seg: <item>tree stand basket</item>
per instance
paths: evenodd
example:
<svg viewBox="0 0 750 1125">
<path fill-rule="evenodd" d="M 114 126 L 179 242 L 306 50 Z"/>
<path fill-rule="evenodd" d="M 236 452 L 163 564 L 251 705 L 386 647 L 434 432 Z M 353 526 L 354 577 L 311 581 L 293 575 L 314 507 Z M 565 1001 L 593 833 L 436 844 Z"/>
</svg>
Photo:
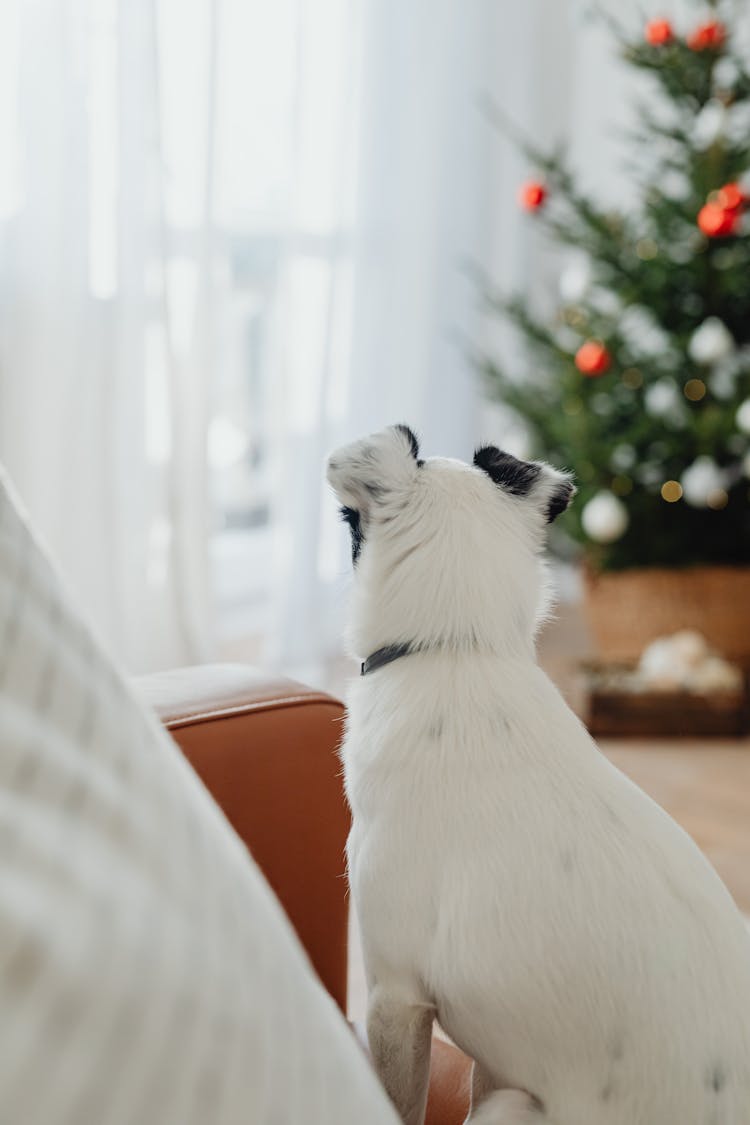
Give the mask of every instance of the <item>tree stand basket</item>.
<svg viewBox="0 0 750 1125">
<path fill-rule="evenodd" d="M 702 566 L 684 569 L 647 568 L 613 572 L 595 572 L 587 567 L 584 572 L 584 612 L 597 648 L 597 656 L 604 662 L 637 662 L 645 646 L 656 638 L 687 628 L 699 631 L 722 656 L 750 669 L 750 567 Z"/>
</svg>

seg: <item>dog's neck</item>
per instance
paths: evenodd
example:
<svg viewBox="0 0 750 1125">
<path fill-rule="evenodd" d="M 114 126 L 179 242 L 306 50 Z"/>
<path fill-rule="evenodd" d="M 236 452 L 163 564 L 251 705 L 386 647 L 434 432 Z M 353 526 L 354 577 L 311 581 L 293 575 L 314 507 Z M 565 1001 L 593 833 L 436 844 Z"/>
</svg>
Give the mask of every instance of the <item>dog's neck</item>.
<svg viewBox="0 0 750 1125">
<path fill-rule="evenodd" d="M 374 652 L 362 662 L 360 674 L 364 676 L 401 657 L 421 650 L 421 646 L 405 643 L 383 646 Z"/>
<path fill-rule="evenodd" d="M 414 574 L 409 573 L 410 560 L 395 564 L 390 554 L 364 551 L 353 588 L 346 646 L 362 660 L 397 645 L 406 644 L 413 650 L 439 650 L 445 655 L 484 655 L 513 660 L 535 659 L 536 623 L 545 616 L 546 598 L 543 561 L 527 551 L 503 566 L 500 578 L 493 558 L 477 557 L 478 549 L 472 553 L 451 542 L 450 553 L 443 544 L 434 565 L 414 564 Z"/>
<path fill-rule="evenodd" d="M 476 654 L 482 651 L 476 641 L 467 648 L 442 644 L 423 644 L 416 642 L 401 642 L 382 646 L 372 652 L 360 665 L 360 676 L 365 676 L 405 656 L 426 652 L 451 651 L 457 654 L 468 652 Z M 530 652 L 523 654 L 535 659 L 533 641 Z M 501 654 L 493 650 L 489 650 L 496 656 Z"/>
</svg>

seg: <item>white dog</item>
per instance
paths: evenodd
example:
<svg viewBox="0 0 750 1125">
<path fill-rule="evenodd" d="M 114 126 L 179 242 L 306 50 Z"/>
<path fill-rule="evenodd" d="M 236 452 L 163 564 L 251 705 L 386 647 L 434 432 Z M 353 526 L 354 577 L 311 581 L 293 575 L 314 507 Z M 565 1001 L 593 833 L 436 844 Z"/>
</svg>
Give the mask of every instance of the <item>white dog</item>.
<svg viewBox="0 0 750 1125">
<path fill-rule="evenodd" d="M 543 464 L 522 462 L 490 446 L 477 452 L 472 466 L 446 459 L 420 460 L 417 440 L 406 426 L 397 426 L 338 450 L 328 460 L 327 474 L 351 527 L 355 568 L 350 641 L 364 665 L 351 693 L 343 757 L 353 825 L 347 848 L 352 891 L 361 927 L 369 989 L 368 1034 L 376 1068 L 405 1123 L 419 1125 L 424 1117 L 433 1018 L 474 1061 L 471 1120 L 476 1125 L 746 1125 L 750 1122 L 750 939 L 726 889 L 692 841 L 666 814 L 606 760 L 535 662 L 534 634 L 545 603 L 542 551 L 546 524 L 567 506 L 574 490 L 569 478 Z"/>
</svg>

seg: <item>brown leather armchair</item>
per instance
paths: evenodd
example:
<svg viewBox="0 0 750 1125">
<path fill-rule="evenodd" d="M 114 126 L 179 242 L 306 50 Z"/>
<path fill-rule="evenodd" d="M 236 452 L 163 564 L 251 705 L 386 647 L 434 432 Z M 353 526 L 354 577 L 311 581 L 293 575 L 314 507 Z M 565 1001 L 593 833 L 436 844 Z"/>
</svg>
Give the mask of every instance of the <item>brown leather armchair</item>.
<svg viewBox="0 0 750 1125">
<path fill-rule="evenodd" d="M 349 824 L 336 749 L 340 740 L 344 706 L 331 696 L 286 679 L 273 679 L 243 665 L 208 665 L 185 668 L 140 678 L 136 686 L 157 713 L 255 858 L 285 909 L 320 978 L 342 1010 L 346 1012 L 347 938 L 347 892 L 344 874 L 344 846 Z M 466 1117 L 469 1101 L 469 1062 L 457 1049 L 436 1039 L 433 1043 L 427 1125 L 459 1125 Z"/>
</svg>

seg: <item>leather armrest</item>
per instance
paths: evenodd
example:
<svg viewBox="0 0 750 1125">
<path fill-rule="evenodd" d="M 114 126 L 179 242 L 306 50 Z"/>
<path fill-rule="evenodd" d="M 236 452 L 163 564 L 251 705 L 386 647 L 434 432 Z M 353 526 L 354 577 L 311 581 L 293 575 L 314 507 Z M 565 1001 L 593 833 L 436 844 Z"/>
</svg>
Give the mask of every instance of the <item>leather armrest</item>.
<svg viewBox="0 0 750 1125">
<path fill-rule="evenodd" d="M 135 682 L 138 691 L 155 710 L 251 852 L 284 907 L 325 987 L 344 1011 L 346 1004 L 347 907 L 344 850 L 349 823 L 336 751 L 342 733 L 343 705 L 331 696 L 286 679 L 272 678 L 244 665 L 195 666 L 142 677 Z"/>
<path fill-rule="evenodd" d="M 471 1084 L 471 1060 L 453 1045 L 434 1037 L 432 1043 L 429 1089 L 425 1125 L 462 1125 L 469 1113 Z"/>
<path fill-rule="evenodd" d="M 336 750 L 341 736 L 342 704 L 329 696 L 289 680 L 271 677 L 242 665 L 209 665 L 179 669 L 138 678 L 135 686 L 160 717 L 255 858 L 285 908 L 324 985 L 344 1011 L 346 1002 L 347 897 L 344 875 L 344 847 L 349 825 Z M 426 1125 L 461 1125 L 468 1113 L 471 1061 L 453 1046 L 433 1038 Z"/>
</svg>

